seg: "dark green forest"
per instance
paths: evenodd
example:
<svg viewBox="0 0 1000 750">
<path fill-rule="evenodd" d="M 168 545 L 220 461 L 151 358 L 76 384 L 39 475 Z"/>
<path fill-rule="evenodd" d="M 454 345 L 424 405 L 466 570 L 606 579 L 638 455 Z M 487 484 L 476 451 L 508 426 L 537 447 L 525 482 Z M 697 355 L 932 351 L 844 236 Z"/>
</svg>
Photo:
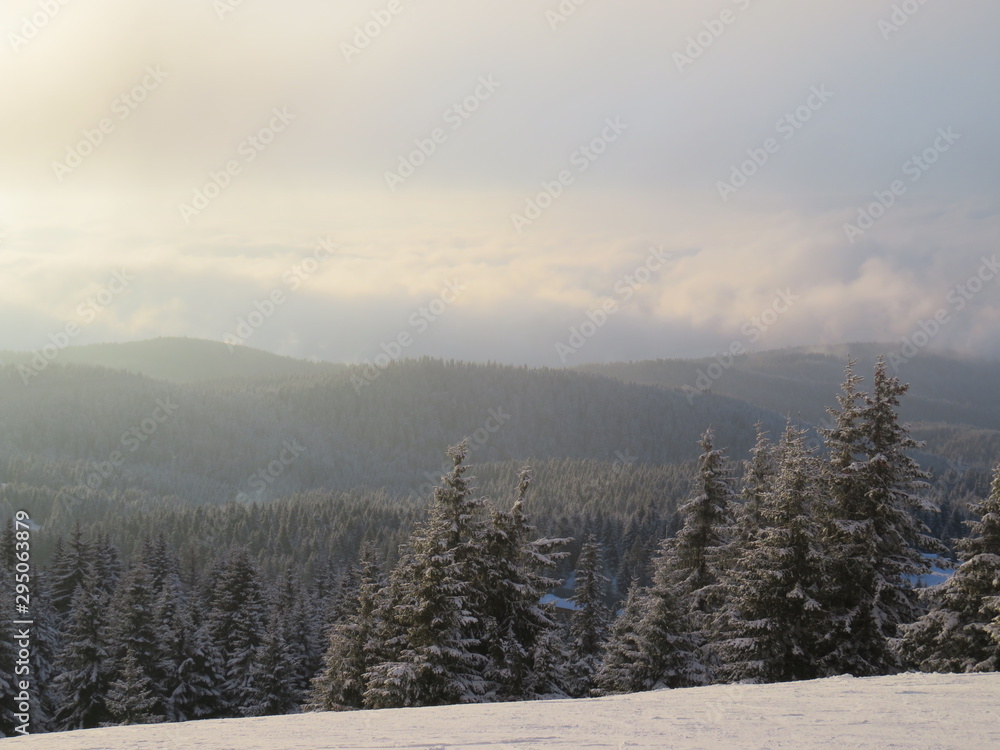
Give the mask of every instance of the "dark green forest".
<svg viewBox="0 0 1000 750">
<path fill-rule="evenodd" d="M 997 494 L 999 408 L 981 381 L 998 366 L 929 356 L 906 364 L 926 381 L 909 388 L 872 357 L 845 372 L 846 355 L 795 350 L 747 355 L 700 390 L 695 383 L 711 362 L 660 361 L 556 370 L 420 359 L 377 369 L 301 362 L 242 350 L 235 366 L 222 344 L 169 340 L 86 348 L 36 370 L 21 355 L 5 356 L 0 372 L 0 513 L 7 520 L 3 562 L 12 577 L 18 561 L 14 517 L 30 541 L 37 626 L 38 730 L 232 715 L 598 694 L 729 681 L 775 681 L 845 673 L 882 674 L 906 667 L 970 669 L 990 662 L 989 609 L 967 611 L 992 590 L 965 586 L 961 574 L 951 599 L 918 595 L 932 568 L 979 561 L 993 543 L 988 498 Z M 799 577 L 791 609 L 774 586 L 791 564 Z M 934 644 L 957 620 L 965 630 L 957 655 Z M 285 663 L 288 680 L 267 681 Z M 5 713 L 1 730 L 9 735 L 14 719 Z"/>
</svg>

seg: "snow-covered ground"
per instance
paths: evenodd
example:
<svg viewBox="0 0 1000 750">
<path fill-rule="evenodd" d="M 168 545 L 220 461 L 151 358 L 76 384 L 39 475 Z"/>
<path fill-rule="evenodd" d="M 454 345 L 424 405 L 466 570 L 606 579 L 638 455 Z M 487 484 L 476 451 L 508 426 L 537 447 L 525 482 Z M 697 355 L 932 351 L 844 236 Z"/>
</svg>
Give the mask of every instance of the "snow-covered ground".
<svg viewBox="0 0 1000 750">
<path fill-rule="evenodd" d="M 501 750 L 536 748 L 679 748 L 732 749 L 769 748 L 871 748 L 987 750 L 1000 747 L 1000 673 L 972 675 L 933 675 L 919 674 L 859 679 L 847 677 L 763 686 L 724 686 L 662 691 L 598 699 L 441 707 L 206 721 L 181 724 L 107 728 L 3 740 L 4 747 L 55 750 L 297 750 L 321 748 L 446 750 L 451 748 Z"/>
</svg>

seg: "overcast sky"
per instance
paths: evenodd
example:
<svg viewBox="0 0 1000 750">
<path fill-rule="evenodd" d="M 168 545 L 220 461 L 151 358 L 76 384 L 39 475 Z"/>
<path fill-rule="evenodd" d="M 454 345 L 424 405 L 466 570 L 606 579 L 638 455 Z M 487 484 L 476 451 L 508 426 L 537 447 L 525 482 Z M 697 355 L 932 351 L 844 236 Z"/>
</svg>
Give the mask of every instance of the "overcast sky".
<svg viewBox="0 0 1000 750">
<path fill-rule="evenodd" d="M 400 353 L 547 365 L 712 354 L 738 344 L 752 349 L 910 338 L 938 314 L 940 332 L 916 342 L 992 357 L 1000 356 L 1000 280 L 991 263 L 1000 251 L 1000 117 L 1000 5 L 990 0 L 837 0 L 584 1 L 528 0 L 216 0 L 8 0 L 0 11 L 0 348 L 35 350 L 66 333 L 73 344 L 180 335 L 234 341 L 284 354 L 358 363 L 400 344 Z"/>
</svg>

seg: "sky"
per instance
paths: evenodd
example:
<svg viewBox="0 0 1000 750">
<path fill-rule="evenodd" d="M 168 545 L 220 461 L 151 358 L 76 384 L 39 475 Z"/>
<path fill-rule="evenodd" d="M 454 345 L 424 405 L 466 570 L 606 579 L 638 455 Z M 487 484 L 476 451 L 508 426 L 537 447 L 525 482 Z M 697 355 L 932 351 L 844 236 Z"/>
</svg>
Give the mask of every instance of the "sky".
<svg viewBox="0 0 1000 750">
<path fill-rule="evenodd" d="M 0 14 L 0 348 L 14 350 L 171 336 L 206 338 L 306 358 L 351 362 L 423 355 L 553 366 L 872 340 L 1000 357 L 1000 193 L 998 189 L 1000 90 L 1000 6 L 990 0 L 685 1 L 537 0 L 326 0 L 8 0 Z"/>
</svg>

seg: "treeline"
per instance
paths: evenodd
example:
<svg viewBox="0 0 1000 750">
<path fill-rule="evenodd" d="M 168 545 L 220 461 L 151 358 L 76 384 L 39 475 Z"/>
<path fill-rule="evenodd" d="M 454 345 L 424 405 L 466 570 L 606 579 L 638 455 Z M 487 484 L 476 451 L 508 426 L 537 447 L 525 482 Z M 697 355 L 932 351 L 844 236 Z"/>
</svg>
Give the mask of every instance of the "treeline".
<svg viewBox="0 0 1000 750">
<path fill-rule="evenodd" d="M 381 490 L 327 491 L 316 490 L 262 503 L 230 503 L 220 506 L 187 504 L 179 498 L 136 490 L 112 491 L 11 482 L 0 491 L 0 508 L 27 510 L 38 528 L 33 534 L 33 557 L 39 567 L 50 560 L 57 538 L 70 536 L 77 523 L 88 538 L 103 534 L 129 559 L 139 552 L 151 527 L 176 550 L 185 569 L 210 568 L 218 555 L 233 546 L 244 546 L 265 574 L 273 578 L 292 568 L 307 582 L 331 567 L 336 574 L 358 559 L 362 545 L 371 545 L 384 563 L 394 564 L 399 545 L 405 542 L 415 522 L 424 517 L 433 488 L 420 498 Z M 681 465 L 646 465 L 623 453 L 617 461 L 554 459 L 533 462 L 535 488 L 530 505 L 533 520 L 543 534 L 581 539 L 592 532 L 605 547 L 608 575 L 622 587 L 613 587 L 611 596 L 622 596 L 633 575 L 648 579 L 648 562 L 663 535 L 676 530 L 676 504 L 688 491 L 694 472 L 694 462 Z M 476 478 L 483 494 L 497 499 L 510 498 L 521 462 L 476 464 Z M 569 558 L 561 561 L 557 574 L 567 577 L 580 550 L 579 541 L 568 544 Z M 451 469 L 438 463 L 436 478 Z"/>
</svg>

